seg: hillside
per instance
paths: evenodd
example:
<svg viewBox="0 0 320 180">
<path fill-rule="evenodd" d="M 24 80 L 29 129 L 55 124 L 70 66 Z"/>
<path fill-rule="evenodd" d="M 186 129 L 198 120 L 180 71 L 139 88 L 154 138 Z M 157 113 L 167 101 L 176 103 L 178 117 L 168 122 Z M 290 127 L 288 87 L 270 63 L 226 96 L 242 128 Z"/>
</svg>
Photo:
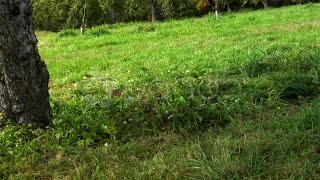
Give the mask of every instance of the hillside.
<svg viewBox="0 0 320 180">
<path fill-rule="evenodd" d="M 23 179 L 132 179 L 268 179 L 320 179 L 320 173 L 320 97 L 319 79 L 320 53 L 320 4 L 308 4 L 281 8 L 226 14 L 217 19 L 213 15 L 197 18 L 167 21 L 154 24 L 148 23 L 132 23 L 101 26 L 88 30 L 83 37 L 78 30 L 66 30 L 59 33 L 37 32 L 40 53 L 47 65 L 51 77 L 50 86 L 51 104 L 53 112 L 54 124 L 45 130 L 10 125 L 0 131 L 0 178 Z"/>
</svg>

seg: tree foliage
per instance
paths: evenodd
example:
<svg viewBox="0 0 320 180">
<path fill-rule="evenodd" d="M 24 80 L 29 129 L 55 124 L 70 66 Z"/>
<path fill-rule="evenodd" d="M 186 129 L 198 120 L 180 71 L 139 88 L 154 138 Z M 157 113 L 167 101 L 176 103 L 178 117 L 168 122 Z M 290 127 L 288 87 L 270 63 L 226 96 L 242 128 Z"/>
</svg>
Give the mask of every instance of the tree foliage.
<svg viewBox="0 0 320 180">
<path fill-rule="evenodd" d="M 87 26 L 91 27 L 105 23 L 109 24 L 118 22 L 141 21 L 151 21 L 151 0 L 87 0 L 86 13 L 87 11 L 86 20 Z M 85 0 L 33 0 L 33 8 L 34 24 L 37 29 L 43 30 L 58 31 L 67 28 L 79 28 L 82 22 L 84 3 Z M 209 11 L 214 9 L 215 0 L 158 0 L 157 3 L 158 18 L 161 20 L 173 18 L 180 18 L 201 15 Z M 320 2 L 320 0 L 219 0 L 220 4 L 219 11 L 225 11 L 236 10 L 242 8 L 263 8 L 266 3 L 272 7 L 301 3 Z"/>
</svg>

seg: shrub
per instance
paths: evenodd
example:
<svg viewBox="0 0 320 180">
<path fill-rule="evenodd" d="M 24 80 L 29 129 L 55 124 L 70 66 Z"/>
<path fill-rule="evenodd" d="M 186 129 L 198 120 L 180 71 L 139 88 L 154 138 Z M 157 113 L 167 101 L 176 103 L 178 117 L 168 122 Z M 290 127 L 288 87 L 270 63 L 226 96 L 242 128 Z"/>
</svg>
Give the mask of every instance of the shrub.
<svg viewBox="0 0 320 180">
<path fill-rule="evenodd" d="M 106 26 L 100 26 L 95 28 L 94 28 L 87 31 L 88 34 L 94 36 L 98 37 L 99 36 L 109 35 L 110 33 L 106 28 Z"/>
<path fill-rule="evenodd" d="M 148 25 L 144 26 L 138 26 L 136 30 L 136 31 L 140 33 L 141 32 L 152 32 L 156 31 L 156 27 L 152 25 Z"/>
<path fill-rule="evenodd" d="M 68 30 L 61 31 L 58 35 L 59 38 L 70 37 L 74 37 L 78 35 L 79 34 L 75 31 L 77 30 L 66 29 Z"/>
</svg>

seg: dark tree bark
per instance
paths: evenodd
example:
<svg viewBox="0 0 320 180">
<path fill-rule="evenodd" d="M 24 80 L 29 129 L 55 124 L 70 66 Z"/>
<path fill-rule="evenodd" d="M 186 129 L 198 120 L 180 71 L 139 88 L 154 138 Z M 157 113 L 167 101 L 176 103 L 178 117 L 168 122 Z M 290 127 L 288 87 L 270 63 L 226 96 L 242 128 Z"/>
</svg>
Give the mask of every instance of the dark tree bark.
<svg viewBox="0 0 320 180">
<path fill-rule="evenodd" d="M 35 124 L 39 126 L 44 126 L 50 124 L 51 120 L 48 87 L 49 75 L 44 62 L 40 58 L 37 47 L 37 40 L 32 25 L 32 10 L 30 0 L 0 0 L 0 112 L 3 118 L 0 121 L 2 125 L 9 119 L 12 121 L 22 124 Z"/>
<path fill-rule="evenodd" d="M 151 0 L 151 10 L 152 18 L 152 22 L 156 22 L 158 20 L 157 13 L 157 0 Z"/>
</svg>

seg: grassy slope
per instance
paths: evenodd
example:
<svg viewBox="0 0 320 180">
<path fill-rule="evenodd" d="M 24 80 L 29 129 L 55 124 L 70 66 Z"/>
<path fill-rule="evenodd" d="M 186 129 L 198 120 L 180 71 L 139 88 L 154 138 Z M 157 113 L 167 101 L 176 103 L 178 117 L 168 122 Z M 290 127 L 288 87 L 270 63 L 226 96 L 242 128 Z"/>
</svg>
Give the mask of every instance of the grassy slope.
<svg viewBox="0 0 320 180">
<path fill-rule="evenodd" d="M 102 26 L 88 31 L 85 36 L 76 35 L 74 31 L 68 31 L 58 34 L 43 32 L 38 33 L 40 53 L 47 64 L 51 75 L 51 100 L 55 118 L 55 126 L 44 131 L 27 129 L 27 139 L 25 128 L 10 126 L 3 130 L 0 136 L 0 140 L 4 145 L 0 147 L 5 153 L 0 154 L 0 176 L 16 178 L 47 178 L 68 179 L 73 177 L 81 179 L 106 177 L 118 179 L 129 178 L 193 178 L 200 179 L 281 178 L 297 178 L 318 179 L 320 175 L 320 126 L 318 109 L 320 108 L 318 81 L 318 69 L 320 65 L 320 6 L 316 4 L 225 15 L 218 20 L 213 16 L 152 24 L 144 23 L 122 24 L 108 27 Z M 211 123 L 211 127 L 201 128 L 207 123 Z M 227 122 L 226 127 L 218 128 Z M 160 99 L 155 98 L 159 93 Z M 213 100 L 207 97 L 218 98 Z"/>
</svg>

